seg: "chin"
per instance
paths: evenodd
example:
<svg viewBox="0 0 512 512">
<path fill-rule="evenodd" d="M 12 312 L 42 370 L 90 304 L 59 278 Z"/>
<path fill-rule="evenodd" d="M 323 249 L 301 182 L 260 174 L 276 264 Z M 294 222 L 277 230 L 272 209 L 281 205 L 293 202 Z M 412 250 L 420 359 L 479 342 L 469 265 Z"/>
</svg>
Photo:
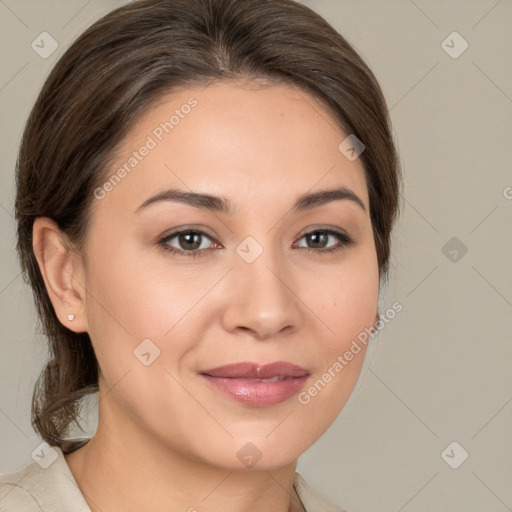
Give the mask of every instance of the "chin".
<svg viewBox="0 0 512 512">
<path fill-rule="evenodd" d="M 260 432 L 252 436 L 245 436 L 232 439 L 227 443 L 217 443 L 214 454 L 210 451 L 207 462 L 212 465 L 231 471 L 267 471 L 276 470 L 295 463 L 300 456 L 311 446 L 316 439 L 307 444 L 304 435 L 290 433 L 285 439 L 282 435 L 271 440 L 272 434 L 267 437 Z"/>
</svg>

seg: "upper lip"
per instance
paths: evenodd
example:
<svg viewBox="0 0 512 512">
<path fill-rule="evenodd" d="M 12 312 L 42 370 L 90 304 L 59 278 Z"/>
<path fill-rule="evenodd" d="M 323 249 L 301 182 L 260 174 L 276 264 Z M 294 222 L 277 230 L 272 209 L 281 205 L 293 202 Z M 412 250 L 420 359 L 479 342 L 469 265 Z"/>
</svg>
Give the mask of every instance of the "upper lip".
<svg viewBox="0 0 512 512">
<path fill-rule="evenodd" d="M 267 364 L 260 364 L 252 362 L 242 362 L 229 364 L 206 370 L 199 372 L 202 374 L 214 377 L 235 378 L 263 378 L 261 379 L 271 378 L 276 376 L 281 377 L 300 377 L 310 374 L 307 370 L 297 365 L 284 361 L 279 361 Z"/>
</svg>

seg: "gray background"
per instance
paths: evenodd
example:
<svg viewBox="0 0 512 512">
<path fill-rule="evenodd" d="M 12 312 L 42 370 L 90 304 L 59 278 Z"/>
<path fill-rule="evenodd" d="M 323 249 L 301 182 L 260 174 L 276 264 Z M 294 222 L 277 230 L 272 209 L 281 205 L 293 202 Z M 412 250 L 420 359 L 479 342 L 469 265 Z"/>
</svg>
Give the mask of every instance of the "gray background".
<svg viewBox="0 0 512 512">
<path fill-rule="evenodd" d="M 387 97 L 405 176 L 404 210 L 394 233 L 391 281 L 381 299 L 381 314 L 397 300 L 404 308 L 377 336 L 356 389 L 345 408 L 327 433 L 300 459 L 298 469 L 309 483 L 352 512 L 474 511 L 499 512 L 512 510 L 512 339 L 510 323 L 512 310 L 512 0 L 450 1 L 304 0 L 347 38 L 373 70 Z M 66 47 L 89 24 L 122 2 L 91 0 L 0 0 L 2 59 L 0 82 L 1 122 L 0 233 L 0 365 L 0 474 L 14 471 L 33 461 L 30 454 L 41 442 L 30 427 L 30 401 L 33 385 L 46 357 L 44 338 L 35 334 L 35 315 L 30 288 L 22 282 L 14 249 L 16 227 L 13 219 L 14 163 L 24 122 L 46 75 Z M 45 30 L 56 39 L 60 47 L 46 60 L 31 49 L 31 42 Z M 460 444 L 446 458 L 454 465 L 464 449 L 470 456 L 455 470 L 440 455 L 453 440 Z M 448 35 L 456 30 L 470 46 L 456 58 L 451 57 L 461 51 L 463 41 Z M 94 429 L 94 401 L 87 428 Z"/>
</svg>

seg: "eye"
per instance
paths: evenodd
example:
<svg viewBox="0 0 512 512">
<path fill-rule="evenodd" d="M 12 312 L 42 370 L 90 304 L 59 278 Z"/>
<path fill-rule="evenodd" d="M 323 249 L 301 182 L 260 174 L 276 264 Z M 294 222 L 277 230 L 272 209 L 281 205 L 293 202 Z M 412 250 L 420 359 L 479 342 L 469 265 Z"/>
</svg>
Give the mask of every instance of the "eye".
<svg viewBox="0 0 512 512">
<path fill-rule="evenodd" d="M 212 237 L 203 231 L 191 228 L 174 232 L 161 239 L 157 244 L 166 251 L 181 256 L 190 256 L 194 257 L 207 255 L 208 250 L 213 247 L 208 247 L 209 243 L 204 243 L 205 239 L 212 240 Z M 298 240 L 307 239 L 306 246 L 299 245 L 297 246 L 316 253 L 323 254 L 342 249 L 353 244 L 353 240 L 346 233 L 340 232 L 330 229 L 317 229 L 304 234 Z M 327 244 L 330 238 L 339 243 L 329 247 Z M 177 247 L 170 243 L 176 238 Z M 213 246 L 222 247 L 216 241 Z"/>
<path fill-rule="evenodd" d="M 163 249 L 169 252 L 180 255 L 193 257 L 205 255 L 207 248 L 203 243 L 205 237 L 211 240 L 210 236 L 204 232 L 199 230 L 188 229 L 186 230 L 178 231 L 167 236 L 162 239 L 158 243 Z M 177 244 L 182 247 L 175 247 L 169 244 L 174 239 L 176 239 Z"/>
<path fill-rule="evenodd" d="M 308 244 L 304 249 L 315 252 L 320 254 L 334 251 L 342 249 L 353 244 L 353 240 L 346 233 L 340 232 L 330 229 L 317 229 L 304 234 L 299 240 L 306 239 Z M 338 244 L 330 247 L 325 248 L 330 237 L 331 237 L 338 241 Z M 312 246 L 308 243 L 311 242 Z"/>
</svg>

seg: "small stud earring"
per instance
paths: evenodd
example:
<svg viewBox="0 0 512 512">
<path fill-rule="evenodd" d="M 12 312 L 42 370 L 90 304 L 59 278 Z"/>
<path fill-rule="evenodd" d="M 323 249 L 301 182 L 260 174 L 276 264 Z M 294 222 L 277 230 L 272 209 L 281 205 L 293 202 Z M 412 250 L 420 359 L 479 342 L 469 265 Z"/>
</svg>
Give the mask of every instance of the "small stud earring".
<svg viewBox="0 0 512 512">
<path fill-rule="evenodd" d="M 69 314 L 68 316 L 68 320 L 71 321 L 73 321 L 75 317 L 75 315 L 73 314 Z"/>
</svg>

